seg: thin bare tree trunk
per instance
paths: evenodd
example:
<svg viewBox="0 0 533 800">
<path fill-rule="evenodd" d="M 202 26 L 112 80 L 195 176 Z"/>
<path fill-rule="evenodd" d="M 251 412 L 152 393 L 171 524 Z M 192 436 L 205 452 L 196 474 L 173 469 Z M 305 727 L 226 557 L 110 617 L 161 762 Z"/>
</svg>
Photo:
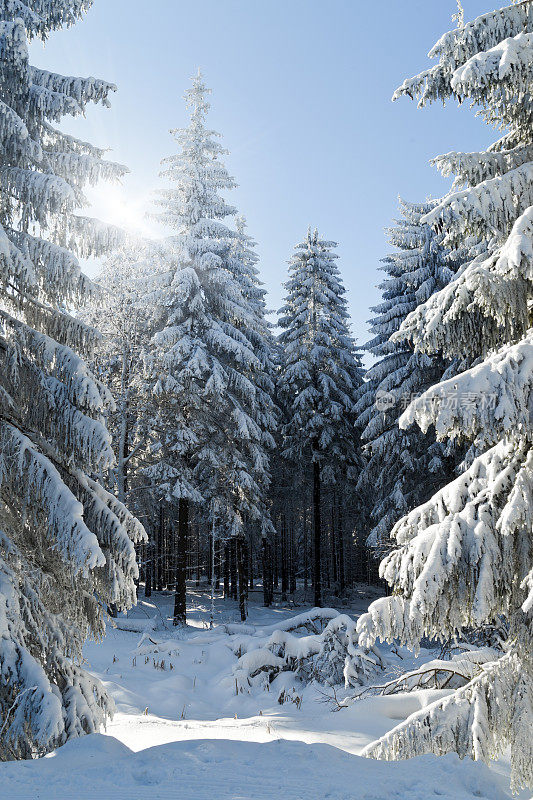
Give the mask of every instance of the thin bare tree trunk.
<svg viewBox="0 0 533 800">
<path fill-rule="evenodd" d="M 164 538 L 165 518 L 163 501 L 161 502 L 159 508 L 160 512 L 159 517 L 159 524 L 156 535 L 156 551 L 154 555 L 156 589 L 161 592 L 163 588 L 163 544 Z"/>
<path fill-rule="evenodd" d="M 253 538 L 252 533 L 250 533 L 248 544 L 249 559 L 248 564 L 248 568 L 249 590 L 253 592 L 254 586 L 254 577 Z"/>
<path fill-rule="evenodd" d="M 229 543 L 227 540 L 224 544 L 224 599 L 230 597 L 230 548 Z"/>
<path fill-rule="evenodd" d="M 197 521 L 195 525 L 195 529 L 196 557 L 196 575 L 195 582 L 196 588 L 200 586 L 201 560 L 200 535 L 200 527 Z"/>
<path fill-rule="evenodd" d="M 129 363 L 129 347 L 126 343 L 123 348 L 122 357 L 121 384 L 121 394 L 120 405 L 121 411 L 120 430 L 118 440 L 117 467 L 117 494 L 118 500 L 122 503 L 126 503 L 127 477 L 128 435 L 129 431 L 129 390 L 128 385 Z"/>
<path fill-rule="evenodd" d="M 290 546 L 289 550 L 290 554 L 289 569 L 289 594 L 294 595 L 296 588 L 296 573 L 297 549 L 295 541 L 296 537 L 295 530 L 295 521 L 294 514 L 291 514 L 291 519 L 289 533 L 289 542 Z"/>
<path fill-rule="evenodd" d="M 307 510 L 305 502 L 304 503 L 302 511 L 303 521 L 303 541 L 304 579 L 304 591 L 307 600 L 308 579 L 309 580 L 308 572 L 309 568 L 308 557 L 308 541 L 307 518 Z"/>
<path fill-rule="evenodd" d="M 345 593 L 346 588 L 345 569 L 345 558 L 344 535 L 344 520 L 342 506 L 342 495 L 338 500 L 338 546 L 339 568 L 339 590 L 342 597 Z"/>
<path fill-rule="evenodd" d="M 271 546 L 266 536 L 262 536 L 262 566 L 263 588 L 263 603 L 265 607 L 270 607 L 273 600 L 273 586 L 272 565 Z"/>
<path fill-rule="evenodd" d="M 151 537 L 145 549 L 146 553 L 145 582 L 145 597 L 151 597 L 152 592 L 153 570 L 154 547 L 154 543 Z"/>
<path fill-rule="evenodd" d="M 287 599 L 288 587 L 288 563 L 287 531 L 287 525 L 285 515 L 282 519 L 281 538 L 281 598 L 284 603 Z"/>
</svg>

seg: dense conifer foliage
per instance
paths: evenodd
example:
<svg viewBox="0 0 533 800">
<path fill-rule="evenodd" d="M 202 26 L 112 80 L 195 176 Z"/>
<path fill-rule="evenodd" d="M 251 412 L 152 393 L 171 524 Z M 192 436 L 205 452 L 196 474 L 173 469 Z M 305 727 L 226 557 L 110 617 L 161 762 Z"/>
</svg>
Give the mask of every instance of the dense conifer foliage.
<svg viewBox="0 0 533 800">
<path fill-rule="evenodd" d="M 0 720 L 0 760 L 43 753 L 71 737 L 96 730 L 112 709 L 102 685 L 81 667 L 81 648 L 86 638 L 103 634 L 106 603 L 125 609 L 134 603 L 137 572 L 133 542 L 143 539 L 143 529 L 115 496 L 107 492 L 96 478 L 113 465 L 114 457 L 103 415 L 115 406 L 109 391 L 89 370 L 82 356 L 91 354 L 98 334 L 67 311 L 86 300 L 95 290 L 81 272 L 76 256 L 96 255 L 118 240 L 116 231 L 73 213 L 83 201 L 83 185 L 100 179 L 120 176 L 125 169 L 102 159 L 102 151 L 62 133 L 55 125 L 64 115 L 80 114 L 91 101 L 106 104 L 114 87 L 105 81 L 63 76 L 32 67 L 28 60 L 28 40 L 75 22 L 90 2 L 57 1 L 0 4 L 0 106 L 2 206 L 0 212 Z"/>
<path fill-rule="evenodd" d="M 319 238 L 318 231 L 309 230 L 306 239 L 298 245 L 290 264 L 286 301 L 280 313 L 282 359 L 279 380 L 279 393 L 284 403 L 287 418 L 282 430 L 284 456 L 299 468 L 312 473 L 313 497 L 313 570 L 314 604 L 319 607 L 322 603 L 321 571 L 322 499 L 322 485 L 335 486 L 341 492 L 346 484 L 355 484 L 361 464 L 358 442 L 355 433 L 354 405 L 356 393 L 362 382 L 361 363 L 348 328 L 345 292 L 335 261 L 337 257 L 333 250 L 336 244 Z"/>
<path fill-rule="evenodd" d="M 499 137 L 485 152 L 449 152 L 433 160 L 444 177 L 455 176 L 443 198 L 400 204 L 400 214 L 387 231 L 391 252 L 383 260 L 382 301 L 372 309 L 366 368 L 352 334 L 345 280 L 359 281 L 367 266 L 350 257 L 339 262 L 336 244 L 311 227 L 288 261 L 285 297 L 275 322 L 261 278 L 261 250 L 228 197 L 236 187 L 219 134 L 209 128 L 209 91 L 199 70 L 185 95 L 186 125 L 172 131 L 176 152 L 162 162 L 156 231 L 151 240 L 81 215 L 86 189 L 100 180 L 117 181 L 128 171 L 105 157 L 105 150 L 62 132 L 64 117 L 83 115 L 90 104 L 107 106 L 116 87 L 100 79 L 69 77 L 36 68 L 28 62 L 31 42 L 80 21 L 92 0 L 0 0 L 0 761 L 39 757 L 85 733 L 97 733 L 114 710 L 107 688 L 125 712 L 111 731 L 148 731 L 166 741 L 174 723 L 181 739 L 186 714 L 205 714 L 208 729 L 235 733 L 244 714 L 257 730 L 288 703 L 304 718 L 311 698 L 325 703 L 323 719 L 314 711 L 312 741 L 332 708 L 342 712 L 337 747 L 390 761 L 429 753 L 445 757 L 460 782 L 467 775 L 492 775 L 484 764 L 460 765 L 454 753 L 509 769 L 513 791 L 533 785 L 533 0 L 521 1 L 466 22 L 458 1 L 457 28 L 445 34 L 429 53 L 435 65 L 403 83 L 393 97 L 417 97 L 420 104 L 467 100 Z M 409 795 L 420 799 L 435 758 L 416 765 L 369 765 L 368 775 L 405 770 Z M 160 783 L 158 767 L 131 772 L 138 784 Z M 67 744 L 57 761 L 110 736 Z M 0 794 L 21 765 L 0 766 Z M 80 261 L 97 259 L 94 282 L 83 274 Z M 187 779 L 179 759 L 167 775 Z M 483 797 L 502 798 L 499 785 L 483 790 Z M 127 635 L 141 634 L 135 650 Z M 164 715 L 165 732 L 152 727 Z"/>
<path fill-rule="evenodd" d="M 510 745 L 514 786 L 533 783 L 533 673 L 532 650 L 533 618 L 533 484 L 531 434 L 531 257 L 533 252 L 531 218 L 531 84 L 533 64 L 533 3 L 523 2 L 484 15 L 442 37 L 429 54 L 438 59 L 438 65 L 405 82 L 396 94 L 419 95 L 421 105 L 437 99 L 468 99 L 480 107 L 486 121 L 506 131 L 486 153 L 449 153 L 435 160 L 445 174 L 456 174 L 455 189 L 421 219 L 444 236 L 443 244 L 454 248 L 471 235 L 483 242 L 481 253 L 464 265 L 454 280 L 411 312 L 393 339 L 410 342 L 421 353 L 440 351 L 447 357 L 468 356 L 476 365 L 431 388 L 411 404 L 399 421 L 403 428 L 416 422 L 424 432 L 433 424 L 438 438 L 472 442 L 478 454 L 465 472 L 397 523 L 392 534 L 397 546 L 381 565 L 382 576 L 396 589 L 392 597 L 375 602 L 358 624 L 363 642 L 397 637 L 414 648 L 423 636 L 448 637 L 505 617 L 510 631 L 499 659 L 487 664 L 467 685 L 423 710 L 369 749 L 371 755 L 400 758 L 428 751 L 442 753 L 451 750 L 488 760 Z"/>
<path fill-rule="evenodd" d="M 380 305 L 372 309 L 377 316 L 370 321 L 372 338 L 364 347 L 376 360 L 368 370 L 356 404 L 357 422 L 367 455 L 367 463 L 359 478 L 359 489 L 369 498 L 371 523 L 368 543 L 380 550 L 388 545 L 390 531 L 400 517 L 443 485 L 451 474 L 453 460 L 442 445 L 436 444 L 416 430 L 401 430 L 397 420 L 413 399 L 440 379 L 452 365 L 441 357 L 415 352 L 403 342 L 394 342 L 391 338 L 411 311 L 448 283 L 454 273 L 454 253 L 442 247 L 443 234 L 436 234 L 429 225 L 420 222 L 422 216 L 431 210 L 435 203 L 415 204 L 400 201 L 401 217 L 388 232 L 390 242 L 396 249 L 384 259 L 382 269 L 389 277 L 380 285 L 384 298 Z"/>
</svg>

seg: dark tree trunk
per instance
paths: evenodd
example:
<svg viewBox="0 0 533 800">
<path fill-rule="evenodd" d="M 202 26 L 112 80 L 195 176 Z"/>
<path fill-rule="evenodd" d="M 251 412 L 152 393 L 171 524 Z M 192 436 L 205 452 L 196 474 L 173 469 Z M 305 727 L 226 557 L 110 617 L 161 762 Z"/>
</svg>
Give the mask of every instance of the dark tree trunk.
<svg viewBox="0 0 533 800">
<path fill-rule="evenodd" d="M 274 536 L 273 549 L 271 548 L 270 560 L 273 578 L 273 588 L 278 590 L 279 580 L 279 556 L 280 528 L 281 520 L 279 519 Z"/>
<path fill-rule="evenodd" d="M 346 588 L 345 571 L 344 535 L 344 520 L 342 508 L 342 498 L 338 502 L 338 546 L 339 568 L 339 590 L 342 597 L 345 593 Z"/>
<path fill-rule="evenodd" d="M 165 522 L 164 507 L 162 501 L 159 506 L 159 523 L 156 534 L 156 551 L 154 555 L 155 579 L 157 591 L 162 591 L 163 587 L 163 546 Z"/>
<path fill-rule="evenodd" d="M 209 585 L 211 585 L 212 577 L 212 565 L 213 561 L 212 556 L 212 551 L 213 543 L 212 538 L 213 538 L 210 534 L 208 538 L 207 549 L 207 558 L 206 571 L 207 581 Z"/>
<path fill-rule="evenodd" d="M 322 606 L 321 566 L 321 491 L 320 468 L 319 464 L 316 460 L 313 464 L 313 511 L 314 533 L 314 553 L 313 576 L 314 600 L 314 605 L 318 607 Z"/>
<path fill-rule="evenodd" d="M 174 540 L 174 532 L 175 520 L 172 525 L 168 524 L 163 527 L 164 535 L 162 539 L 161 562 L 162 560 L 162 580 L 164 588 L 173 587 L 175 575 L 176 544 Z"/>
<path fill-rule="evenodd" d="M 308 542 L 307 519 L 307 509 L 305 503 L 304 504 L 302 512 L 303 522 L 303 566 L 304 590 L 307 600 L 308 578 L 308 571 L 309 567 L 308 560 Z"/>
<path fill-rule="evenodd" d="M 272 565 L 271 558 L 271 548 L 268 540 L 266 536 L 262 536 L 262 562 L 263 584 L 263 601 L 265 607 L 270 607 L 272 603 L 273 599 Z"/>
<path fill-rule="evenodd" d="M 337 530 L 335 513 L 336 511 L 336 500 L 335 495 L 333 495 L 331 505 L 331 523 L 330 546 L 332 570 L 332 579 L 336 589 L 337 588 L 338 578 L 338 557 L 337 538 L 338 534 Z"/>
<path fill-rule="evenodd" d="M 288 557 L 287 534 L 287 527 L 285 515 L 282 520 L 281 537 L 281 598 L 284 603 L 287 599 L 288 587 Z"/>
<path fill-rule="evenodd" d="M 200 587 L 201 563 L 201 558 L 200 535 L 200 527 L 197 522 L 195 526 L 196 540 L 196 576 L 195 583 L 196 587 Z"/>
<path fill-rule="evenodd" d="M 188 526 L 188 536 L 186 552 L 186 580 L 192 580 L 194 572 L 192 547 L 191 546 L 190 528 Z"/>
<path fill-rule="evenodd" d="M 222 565 L 223 561 L 223 544 L 221 540 L 217 539 L 215 543 L 215 591 L 219 591 L 220 582 Z"/>
<path fill-rule="evenodd" d="M 321 542 L 322 548 L 321 554 L 323 562 L 322 579 L 322 583 L 325 584 L 327 589 L 329 590 L 331 585 L 330 578 L 331 554 L 331 549 L 330 545 L 331 537 L 331 532 L 328 526 L 326 524 L 326 530 L 322 532 Z M 324 548 L 325 550 L 325 557 L 324 554 Z"/>
<path fill-rule="evenodd" d="M 237 573 L 237 541 L 235 536 L 230 539 L 230 583 L 231 587 L 230 590 L 232 599 L 237 600 L 238 598 Z"/>
<path fill-rule="evenodd" d="M 296 572 L 297 550 L 295 540 L 296 539 L 295 532 L 295 527 L 294 514 L 291 518 L 289 542 L 290 544 L 289 580 L 289 594 L 294 595 L 296 588 Z"/>
<path fill-rule="evenodd" d="M 249 589 L 252 592 L 254 588 L 254 571 L 253 548 L 253 537 L 251 533 L 250 535 L 248 545 L 249 558 L 248 567 Z"/>
<path fill-rule="evenodd" d="M 189 502 L 187 498 L 180 498 L 179 503 L 178 526 L 175 579 L 174 615 L 173 622 L 174 626 L 186 624 L 186 585 L 188 530 Z"/>
<path fill-rule="evenodd" d="M 239 595 L 239 605 L 241 621 L 245 622 L 247 615 L 247 579 L 246 570 L 247 550 L 246 543 L 242 537 L 239 537 L 236 541 L 237 567 L 238 571 Z"/>
<path fill-rule="evenodd" d="M 146 548 L 146 556 L 145 579 L 145 597 L 151 597 L 152 591 L 153 567 L 153 562 L 154 544 L 152 539 L 150 539 Z"/>
</svg>

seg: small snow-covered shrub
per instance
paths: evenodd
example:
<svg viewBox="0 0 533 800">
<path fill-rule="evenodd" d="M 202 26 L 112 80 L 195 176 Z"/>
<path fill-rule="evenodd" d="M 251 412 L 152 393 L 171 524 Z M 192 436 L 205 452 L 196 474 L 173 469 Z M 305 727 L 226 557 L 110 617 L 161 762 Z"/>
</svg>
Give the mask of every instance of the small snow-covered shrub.
<svg viewBox="0 0 533 800">
<path fill-rule="evenodd" d="M 374 646 L 368 649 L 359 646 L 355 622 L 346 615 L 340 615 L 329 623 L 323 634 L 321 648 L 314 661 L 314 676 L 317 681 L 333 686 L 344 683 L 346 687 L 352 687 L 366 683 L 373 678 L 383 669 L 384 661 L 378 649 Z"/>
<path fill-rule="evenodd" d="M 347 687 L 361 685 L 373 678 L 386 665 L 377 647 L 367 649 L 359 646 L 355 622 L 349 616 L 336 614 L 331 618 L 331 609 L 314 609 L 304 615 L 299 615 L 286 621 L 281 629 L 275 630 L 267 637 L 259 635 L 240 637 L 234 643 L 234 652 L 239 657 L 233 671 L 238 691 L 249 691 L 252 687 L 257 688 L 259 683 L 265 686 L 265 677 L 269 684 L 280 672 L 291 671 L 305 683 L 314 681 L 331 686 L 343 684 Z M 300 630 L 311 625 L 318 626 L 320 620 L 330 617 L 329 621 L 322 632 L 298 637 L 289 631 Z M 323 616 L 315 612 L 326 612 Z M 261 681 L 256 680 L 261 674 Z"/>
</svg>

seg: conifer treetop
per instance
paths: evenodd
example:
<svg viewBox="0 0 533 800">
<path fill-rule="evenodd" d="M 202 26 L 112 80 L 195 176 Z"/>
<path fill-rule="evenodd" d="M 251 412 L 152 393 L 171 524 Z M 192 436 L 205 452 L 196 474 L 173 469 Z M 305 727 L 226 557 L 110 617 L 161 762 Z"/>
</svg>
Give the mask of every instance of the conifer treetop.
<svg viewBox="0 0 533 800">
<path fill-rule="evenodd" d="M 309 228 L 306 239 L 297 245 L 289 265 L 289 279 L 286 283 L 287 295 L 284 305 L 281 309 L 279 323 L 283 330 L 280 336 L 280 342 L 284 350 L 283 366 L 279 381 L 280 391 L 286 397 L 290 418 L 285 427 L 285 454 L 290 459 L 299 459 L 306 454 L 323 465 L 323 477 L 331 481 L 337 469 L 344 468 L 353 471 L 358 463 L 355 441 L 352 452 L 348 444 L 353 438 L 353 415 L 355 394 L 362 381 L 362 368 L 347 323 L 348 313 L 345 292 L 336 263 L 337 254 L 332 251 L 336 243 L 319 237 L 318 230 Z"/>
<path fill-rule="evenodd" d="M 258 283 L 252 242 L 241 227 L 231 228 L 228 219 L 236 217 L 236 209 L 227 203 L 222 194 L 236 185 L 221 160 L 225 151 L 214 132 L 206 128 L 208 90 L 199 71 L 185 97 L 191 113 L 189 126 L 172 131 L 180 150 L 163 161 L 169 186 L 161 193 L 159 218 L 174 231 L 160 249 L 159 265 L 161 277 L 152 299 L 166 311 L 162 328 L 154 338 L 154 378 L 163 413 L 172 415 L 169 438 L 162 449 L 167 474 L 173 473 L 169 498 L 183 497 L 198 503 L 201 498 L 217 517 L 217 523 L 222 533 L 240 535 L 246 519 L 256 521 L 267 531 L 271 526 L 263 495 L 269 480 L 267 451 L 271 448 L 275 416 L 272 400 L 270 333 L 264 318 L 264 300 Z"/>
</svg>

